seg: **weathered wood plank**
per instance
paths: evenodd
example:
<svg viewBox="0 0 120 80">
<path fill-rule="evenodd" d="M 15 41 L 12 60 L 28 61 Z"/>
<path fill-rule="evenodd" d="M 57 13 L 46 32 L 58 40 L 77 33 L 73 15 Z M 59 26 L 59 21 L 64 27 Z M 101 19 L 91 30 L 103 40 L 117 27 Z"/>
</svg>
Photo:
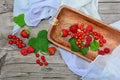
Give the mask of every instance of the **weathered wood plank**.
<svg viewBox="0 0 120 80">
<path fill-rule="evenodd" d="M 111 14 L 109 13 L 113 14 L 117 14 L 120 13 L 120 9 L 119 6 L 120 8 L 120 3 L 99 3 L 99 12 L 102 13 Z"/>
<path fill-rule="evenodd" d="M 101 18 L 104 23 L 110 24 L 119 20 L 120 20 L 120 14 L 100 14 Z"/>
<path fill-rule="evenodd" d="M 78 80 L 80 79 L 76 76 L 72 75 L 67 75 L 61 74 L 63 75 L 58 74 L 54 75 L 56 74 L 41 74 L 37 73 L 36 72 L 37 76 L 30 75 L 26 76 L 17 76 L 11 77 L 1 78 L 4 80 Z M 38 74 L 39 74 L 39 75 L 38 76 Z"/>
<path fill-rule="evenodd" d="M 107 3 L 105 2 L 111 3 L 116 2 L 114 3 L 120 2 L 120 0 L 99 0 L 99 2 Z"/>
</svg>

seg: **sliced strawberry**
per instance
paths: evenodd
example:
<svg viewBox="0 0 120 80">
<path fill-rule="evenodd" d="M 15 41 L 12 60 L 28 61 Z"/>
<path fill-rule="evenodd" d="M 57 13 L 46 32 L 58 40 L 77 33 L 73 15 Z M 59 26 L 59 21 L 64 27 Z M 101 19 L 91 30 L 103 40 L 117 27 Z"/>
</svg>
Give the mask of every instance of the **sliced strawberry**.
<svg viewBox="0 0 120 80">
<path fill-rule="evenodd" d="M 48 51 L 50 54 L 50 55 L 54 55 L 56 50 L 56 48 L 54 47 L 50 47 L 49 46 Z"/>
<path fill-rule="evenodd" d="M 67 37 L 69 35 L 69 31 L 65 29 L 62 29 L 62 37 Z"/>
</svg>

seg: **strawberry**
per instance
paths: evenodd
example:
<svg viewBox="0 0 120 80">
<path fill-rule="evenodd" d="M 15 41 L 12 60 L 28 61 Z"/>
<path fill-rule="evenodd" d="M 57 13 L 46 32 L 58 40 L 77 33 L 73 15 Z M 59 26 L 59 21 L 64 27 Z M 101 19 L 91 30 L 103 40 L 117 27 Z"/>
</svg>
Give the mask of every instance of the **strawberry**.
<svg viewBox="0 0 120 80">
<path fill-rule="evenodd" d="M 27 30 L 22 30 L 20 33 L 20 35 L 24 38 L 28 38 L 29 36 L 29 31 Z"/>
<path fill-rule="evenodd" d="M 25 56 L 29 53 L 27 53 L 27 49 L 21 49 L 21 51 L 20 51 L 23 56 Z"/>
<path fill-rule="evenodd" d="M 27 50 L 28 53 L 33 53 L 34 52 L 34 48 L 31 46 L 29 46 Z"/>
<path fill-rule="evenodd" d="M 50 55 L 54 55 L 56 50 L 56 48 L 54 47 L 50 47 L 49 46 L 48 51 L 50 54 Z"/>
<path fill-rule="evenodd" d="M 75 25 L 70 26 L 69 30 L 73 33 L 77 33 L 78 25 L 79 24 L 75 24 Z"/>
<path fill-rule="evenodd" d="M 92 32 L 93 30 L 93 29 L 92 25 L 88 25 L 86 28 L 87 31 Z"/>
<path fill-rule="evenodd" d="M 65 29 L 62 29 L 62 37 L 67 37 L 69 33 L 69 31 Z"/>
</svg>

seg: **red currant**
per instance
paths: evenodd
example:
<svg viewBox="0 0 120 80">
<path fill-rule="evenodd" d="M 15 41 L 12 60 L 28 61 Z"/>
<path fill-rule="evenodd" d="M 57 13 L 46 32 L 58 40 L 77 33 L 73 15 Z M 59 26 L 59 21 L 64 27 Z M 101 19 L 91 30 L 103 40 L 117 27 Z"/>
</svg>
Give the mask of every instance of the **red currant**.
<svg viewBox="0 0 120 80">
<path fill-rule="evenodd" d="M 104 55 L 106 53 L 102 50 L 100 50 L 99 53 L 100 55 Z"/>
<path fill-rule="evenodd" d="M 38 53 L 34 55 L 37 57 L 37 59 L 40 55 Z"/>
<path fill-rule="evenodd" d="M 8 42 L 11 46 L 13 43 L 13 41 L 11 40 Z"/>
<path fill-rule="evenodd" d="M 8 39 L 12 39 L 13 36 L 10 34 L 8 35 Z"/>
<path fill-rule="evenodd" d="M 44 62 L 44 65 L 47 66 L 48 66 L 48 62 Z"/>
<path fill-rule="evenodd" d="M 110 51 L 110 49 L 108 48 L 104 48 L 104 52 L 106 53 L 109 53 Z"/>
</svg>

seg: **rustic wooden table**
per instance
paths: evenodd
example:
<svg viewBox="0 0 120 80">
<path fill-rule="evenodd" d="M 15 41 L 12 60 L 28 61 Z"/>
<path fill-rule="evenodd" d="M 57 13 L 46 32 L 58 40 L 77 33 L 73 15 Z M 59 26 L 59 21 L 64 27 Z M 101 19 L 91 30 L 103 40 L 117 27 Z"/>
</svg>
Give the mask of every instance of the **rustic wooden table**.
<svg viewBox="0 0 120 80">
<path fill-rule="evenodd" d="M 33 54 L 30 55 L 25 57 L 22 56 L 17 48 L 9 46 L 8 47 L 7 40 L 7 35 L 12 31 L 13 27 L 13 20 L 12 22 L 13 15 L 12 17 L 13 9 L 13 0 L 0 0 L 0 36 L 0 75 L 0 80 L 79 80 L 79 77 L 70 71 L 65 64 L 61 57 L 58 50 L 54 56 L 47 57 L 48 63 L 49 61 L 49 66 L 45 67 L 41 67 L 36 64 L 35 63 L 35 58 Z M 120 0 L 99 0 L 99 12 L 103 22 L 107 23 L 108 24 L 112 23 L 118 20 L 120 20 Z M 36 32 L 42 29 L 48 29 L 49 24 L 45 24 L 48 22 L 44 21 L 39 25 L 39 27 L 32 29 L 32 35 L 36 35 Z"/>
</svg>

